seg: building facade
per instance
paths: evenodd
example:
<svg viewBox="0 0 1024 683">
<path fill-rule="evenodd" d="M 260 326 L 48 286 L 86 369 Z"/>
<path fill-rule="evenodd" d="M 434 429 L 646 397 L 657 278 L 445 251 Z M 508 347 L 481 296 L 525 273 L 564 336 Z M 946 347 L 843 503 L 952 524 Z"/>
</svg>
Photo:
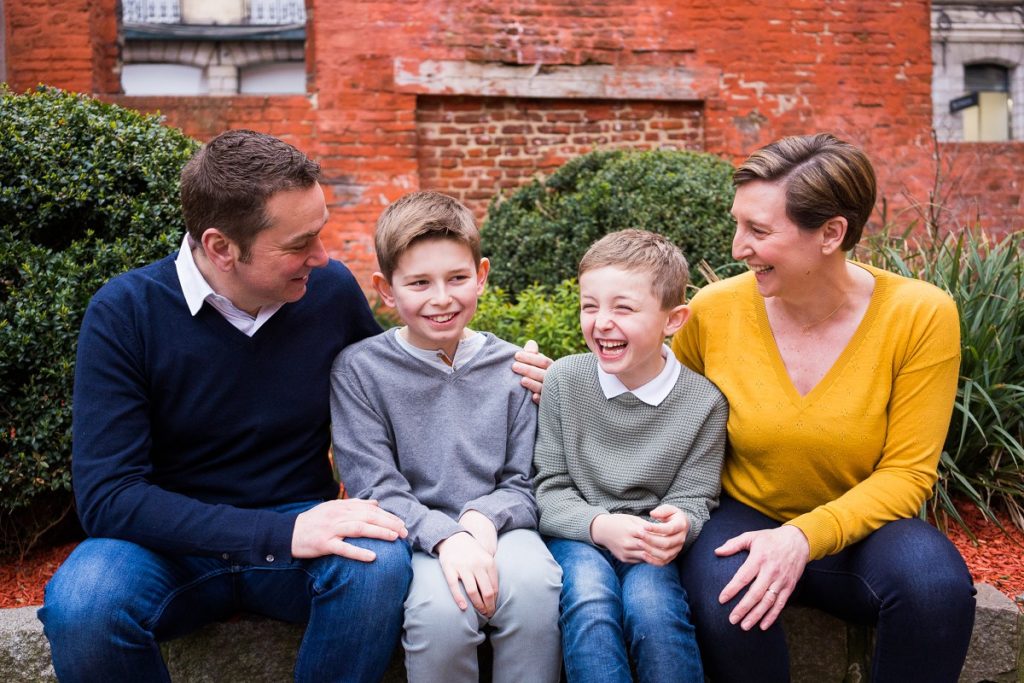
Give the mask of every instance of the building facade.
<svg viewBox="0 0 1024 683">
<path fill-rule="evenodd" d="M 15 91 L 34 87 L 39 81 L 146 111 L 158 111 L 188 134 L 205 140 L 228 127 L 249 127 L 280 135 L 321 161 L 332 218 L 325 241 L 332 255 L 349 262 L 365 286 L 373 269 L 372 226 L 383 206 L 414 189 L 438 189 L 463 198 L 483 218 L 487 203 L 566 160 L 596 147 L 675 147 L 708 151 L 734 161 L 778 136 L 829 131 L 865 147 L 879 171 L 881 206 L 889 219 L 899 212 L 913 212 L 938 194 L 948 204 L 950 226 L 975 219 L 991 231 L 1022 229 L 1021 177 L 1024 176 L 1019 59 L 1001 52 L 975 57 L 957 47 L 957 31 L 941 33 L 943 11 L 954 29 L 973 17 L 969 9 L 925 0 L 309 0 L 277 3 L 272 18 L 259 0 L 198 3 L 203 16 L 187 18 L 192 0 L 4 0 L 6 80 Z M 960 119 L 939 116 L 974 87 L 995 88 L 1006 73 L 1006 90 L 978 90 L 977 118 L 1001 102 L 1008 113 L 1006 139 L 973 142 Z M 130 78 L 140 68 L 192 69 L 192 81 L 176 94 L 125 94 L 140 91 Z M 1002 65 L 1005 71 L 971 68 L 968 83 L 964 65 Z"/>
</svg>

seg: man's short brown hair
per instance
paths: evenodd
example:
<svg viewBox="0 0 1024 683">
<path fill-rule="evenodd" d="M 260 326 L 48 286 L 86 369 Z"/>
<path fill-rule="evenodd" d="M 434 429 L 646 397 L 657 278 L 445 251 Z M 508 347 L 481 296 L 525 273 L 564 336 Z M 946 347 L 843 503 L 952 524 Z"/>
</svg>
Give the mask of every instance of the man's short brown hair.
<svg viewBox="0 0 1024 683">
<path fill-rule="evenodd" d="M 471 211 L 456 199 L 438 192 L 420 191 L 405 195 L 388 206 L 377 221 L 374 239 L 379 268 L 389 283 L 401 257 L 415 242 L 425 239 L 436 238 L 450 239 L 465 245 L 470 249 L 475 263 L 479 265 L 481 258 L 480 235 Z"/>
<path fill-rule="evenodd" d="M 184 219 L 189 234 L 198 244 L 207 228 L 216 228 L 240 247 L 242 262 L 248 261 L 252 244 L 259 232 L 270 227 L 270 219 L 266 212 L 266 204 L 270 197 L 281 191 L 311 188 L 320 178 L 320 166 L 293 146 L 275 137 L 250 130 L 230 130 L 219 135 L 204 145 L 183 168 L 181 175 L 181 200 Z"/>
<path fill-rule="evenodd" d="M 581 259 L 578 271 L 580 277 L 587 271 L 612 266 L 629 271 L 650 275 L 654 296 L 660 300 L 662 309 L 666 310 L 685 303 L 685 289 L 689 281 L 688 265 L 680 248 L 661 235 L 644 230 L 628 229 L 608 234 L 593 244 Z"/>
</svg>

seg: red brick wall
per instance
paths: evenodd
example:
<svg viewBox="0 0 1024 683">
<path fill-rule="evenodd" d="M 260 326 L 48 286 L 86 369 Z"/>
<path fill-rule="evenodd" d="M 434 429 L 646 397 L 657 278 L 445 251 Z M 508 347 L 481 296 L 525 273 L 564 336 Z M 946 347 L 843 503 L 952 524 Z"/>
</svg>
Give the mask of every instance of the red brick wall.
<svg viewBox="0 0 1024 683">
<path fill-rule="evenodd" d="M 943 218 L 947 227 L 954 228 L 966 225 L 978 225 L 992 233 L 1006 233 L 1012 231 L 1024 231 L 1024 143 L 944 143 L 939 149 L 943 170 L 938 188 L 939 202 L 944 208 Z"/>
<path fill-rule="evenodd" d="M 116 0 L 4 0 L 8 34 L 8 76 L 14 90 L 25 89 L 40 81 L 165 113 L 169 122 L 204 140 L 226 127 L 245 125 L 279 134 L 322 161 L 332 217 L 326 242 L 332 254 L 349 262 L 366 286 L 373 261 L 371 230 L 385 204 L 419 186 L 458 190 L 480 212 L 487 190 L 503 189 L 598 141 L 532 144 L 540 128 L 521 145 L 454 145 L 438 172 L 433 144 L 445 136 L 430 118 L 445 110 L 470 104 L 486 109 L 488 119 L 518 101 L 522 114 L 513 125 L 527 125 L 530 115 L 559 108 L 580 112 L 590 137 L 610 136 L 616 114 L 642 105 L 651 107 L 644 134 L 656 131 L 655 120 L 683 123 L 681 140 L 665 137 L 657 142 L 702 148 L 734 161 L 779 136 L 829 130 L 864 147 L 877 165 L 881 191 L 893 214 L 911 198 L 925 202 L 932 177 L 929 0 L 838 2 L 719 0 L 604 0 L 588 3 L 559 0 L 466 0 L 458 3 L 441 0 L 307 0 L 308 97 L 118 98 Z M 521 68 L 542 83 L 552 69 L 571 74 L 604 69 L 614 72 L 608 96 L 578 95 L 565 102 L 566 92 L 531 92 L 526 99 L 501 85 L 477 84 L 476 90 L 401 84 L 399 62 Z M 991 226 L 1019 225 L 1020 196 L 1015 179 L 1024 175 L 1019 142 L 992 153 L 999 164 L 974 164 L 965 175 L 958 201 L 983 207 Z M 474 176 L 495 151 L 506 163 L 490 188 Z M 625 132 L 609 144 L 627 143 Z"/>
<path fill-rule="evenodd" d="M 499 98 L 421 97 L 417 106 L 418 169 L 421 189 L 433 189 L 457 197 L 473 210 L 479 221 L 483 222 L 490 200 L 499 192 L 509 193 L 538 173 L 549 174 L 570 159 L 597 148 L 608 149 L 618 148 L 651 149 L 665 147 L 700 150 L 703 146 L 702 109 L 696 104 L 661 102 L 598 102 L 586 100 L 532 100 Z"/>
</svg>

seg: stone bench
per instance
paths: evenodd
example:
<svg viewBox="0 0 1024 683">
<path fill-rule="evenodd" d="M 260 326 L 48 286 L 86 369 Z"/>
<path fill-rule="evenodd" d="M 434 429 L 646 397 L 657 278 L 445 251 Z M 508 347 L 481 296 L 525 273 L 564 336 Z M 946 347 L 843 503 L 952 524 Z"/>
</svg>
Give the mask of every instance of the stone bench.
<svg viewBox="0 0 1024 683">
<path fill-rule="evenodd" d="M 291 681 L 295 654 L 302 635 L 302 627 L 257 618 L 243 618 L 212 624 L 193 634 L 164 644 L 163 651 L 173 680 L 177 683 L 213 683 L 228 680 L 250 681 L 254 683 Z M 871 646 L 871 629 L 852 626 L 815 610 L 797 607 L 787 609 L 784 620 L 791 649 L 794 683 L 867 682 L 866 665 Z M 968 658 L 960 683 L 1024 683 L 1024 615 L 1010 599 L 989 585 L 978 585 L 976 621 Z M 55 682 L 47 643 L 33 607 L 0 610 L 0 681 Z M 406 680 L 400 656 L 396 656 L 384 679 L 388 683 L 397 683 Z"/>
</svg>

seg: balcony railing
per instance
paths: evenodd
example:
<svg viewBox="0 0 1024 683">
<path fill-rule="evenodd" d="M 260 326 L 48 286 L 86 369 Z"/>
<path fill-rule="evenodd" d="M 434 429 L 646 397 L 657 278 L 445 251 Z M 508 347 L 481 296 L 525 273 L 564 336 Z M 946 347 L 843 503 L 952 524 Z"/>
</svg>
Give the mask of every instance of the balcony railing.
<svg viewBox="0 0 1024 683">
<path fill-rule="evenodd" d="M 304 0 L 247 0 L 244 24 L 271 25 L 305 24 L 306 20 Z M 140 24 L 181 24 L 182 20 L 179 0 L 123 0 L 123 23 L 127 25 Z"/>
</svg>

